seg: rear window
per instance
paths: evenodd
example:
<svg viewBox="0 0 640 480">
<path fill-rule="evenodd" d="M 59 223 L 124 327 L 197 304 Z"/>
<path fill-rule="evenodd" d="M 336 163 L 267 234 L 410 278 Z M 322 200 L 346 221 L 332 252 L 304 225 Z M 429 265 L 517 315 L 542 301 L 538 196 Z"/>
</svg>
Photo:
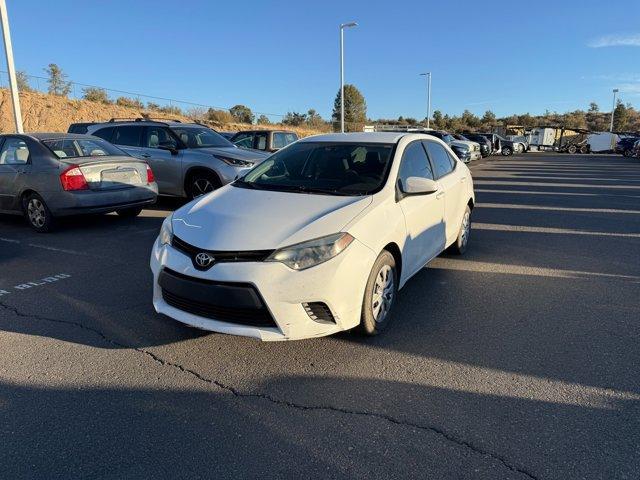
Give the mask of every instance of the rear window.
<svg viewBox="0 0 640 480">
<path fill-rule="evenodd" d="M 116 156 L 127 156 L 127 154 L 113 145 L 105 141 L 97 139 L 77 139 L 64 138 L 60 139 L 43 140 L 42 143 L 46 146 L 60 159 L 68 158 L 89 157 Z"/>
<path fill-rule="evenodd" d="M 273 148 L 282 148 L 298 140 L 298 136 L 294 133 L 274 132 L 273 135 Z"/>
</svg>

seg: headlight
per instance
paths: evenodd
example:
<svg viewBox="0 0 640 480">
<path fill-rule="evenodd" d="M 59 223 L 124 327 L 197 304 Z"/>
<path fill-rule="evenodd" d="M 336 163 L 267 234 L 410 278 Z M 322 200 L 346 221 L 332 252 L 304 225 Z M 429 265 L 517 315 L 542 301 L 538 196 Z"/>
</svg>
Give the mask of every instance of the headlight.
<svg viewBox="0 0 640 480">
<path fill-rule="evenodd" d="M 280 262 L 295 270 L 303 270 L 325 262 L 336 256 L 346 249 L 354 239 L 349 233 L 337 233 L 331 235 L 286 247 L 276 251 L 268 257 L 266 261 Z"/>
<path fill-rule="evenodd" d="M 215 155 L 215 157 L 221 160 L 229 165 L 237 167 L 250 167 L 254 165 L 254 162 L 236 159 L 225 157 L 219 155 Z"/>
<path fill-rule="evenodd" d="M 161 246 L 165 245 L 170 244 L 173 236 L 172 219 L 173 215 L 172 214 L 166 217 L 161 227 L 159 237 L 159 241 Z"/>
</svg>

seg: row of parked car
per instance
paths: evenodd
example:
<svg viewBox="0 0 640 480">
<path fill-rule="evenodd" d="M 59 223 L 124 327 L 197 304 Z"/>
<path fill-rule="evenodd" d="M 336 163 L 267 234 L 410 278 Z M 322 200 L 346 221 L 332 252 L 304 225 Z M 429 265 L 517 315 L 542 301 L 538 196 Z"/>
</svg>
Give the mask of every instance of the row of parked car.
<svg viewBox="0 0 640 480">
<path fill-rule="evenodd" d="M 619 140 L 616 145 L 615 152 L 623 155 L 626 157 L 640 157 L 640 137 L 634 136 L 627 136 L 629 137 L 624 137 Z"/>
</svg>

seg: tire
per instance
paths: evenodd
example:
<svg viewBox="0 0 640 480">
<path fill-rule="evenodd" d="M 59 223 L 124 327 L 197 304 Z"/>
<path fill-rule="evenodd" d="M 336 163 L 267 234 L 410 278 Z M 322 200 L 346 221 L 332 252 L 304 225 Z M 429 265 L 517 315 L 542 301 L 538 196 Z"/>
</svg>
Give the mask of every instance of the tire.
<svg viewBox="0 0 640 480">
<path fill-rule="evenodd" d="M 366 285 L 361 314 L 361 319 L 358 329 L 361 334 L 368 336 L 376 336 L 387 328 L 392 318 L 392 311 L 397 295 L 398 277 L 395 259 L 391 253 L 385 250 L 378 257 L 373 266 Z M 380 288 L 383 290 L 383 294 L 379 295 Z M 379 306 L 375 308 L 376 303 Z"/>
<path fill-rule="evenodd" d="M 502 148 L 502 155 L 505 156 L 510 156 L 513 154 L 513 150 L 512 147 L 508 146 L 506 146 Z"/>
<path fill-rule="evenodd" d="M 23 210 L 26 220 L 33 229 L 40 233 L 47 233 L 53 230 L 55 226 L 55 219 L 41 196 L 36 193 L 30 193 L 23 201 Z"/>
<path fill-rule="evenodd" d="M 624 150 L 623 155 L 625 157 L 632 157 L 633 155 L 633 151 L 629 149 L 625 149 L 627 150 Z"/>
<path fill-rule="evenodd" d="M 188 176 L 185 187 L 186 194 L 190 200 L 194 199 L 211 192 L 220 187 L 221 183 L 218 177 L 213 172 L 197 171 Z"/>
<path fill-rule="evenodd" d="M 589 147 L 586 145 L 582 145 L 579 150 L 581 154 L 588 154 L 589 152 Z"/>
<path fill-rule="evenodd" d="M 567 150 L 568 153 L 571 154 L 575 154 L 577 151 L 578 150 L 576 146 L 574 145 L 570 145 Z"/>
<path fill-rule="evenodd" d="M 461 224 L 459 231 L 458 236 L 455 242 L 450 246 L 449 251 L 454 254 L 458 255 L 462 255 L 466 252 L 471 229 L 471 208 L 467 205 L 462 219 Z"/>
<path fill-rule="evenodd" d="M 142 207 L 132 207 L 134 208 L 129 208 L 117 210 L 116 212 L 120 217 L 127 218 L 134 218 L 138 216 L 143 211 Z"/>
</svg>

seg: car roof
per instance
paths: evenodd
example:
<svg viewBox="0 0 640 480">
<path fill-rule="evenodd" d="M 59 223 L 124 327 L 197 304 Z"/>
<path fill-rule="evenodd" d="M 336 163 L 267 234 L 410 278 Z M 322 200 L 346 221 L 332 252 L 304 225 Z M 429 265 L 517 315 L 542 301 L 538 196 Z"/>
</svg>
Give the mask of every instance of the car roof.
<svg viewBox="0 0 640 480">
<path fill-rule="evenodd" d="M 31 133 L 24 134 L 40 141 L 45 140 L 70 139 L 96 139 L 97 137 L 91 135 L 85 134 L 63 133 L 57 132 L 37 132 Z"/>
<path fill-rule="evenodd" d="M 281 129 L 250 129 L 248 130 L 240 130 L 236 132 L 236 134 L 241 133 L 259 133 L 263 132 L 282 133 L 295 133 L 293 134 L 297 133 L 291 130 Z"/>
<path fill-rule="evenodd" d="M 407 135 L 411 135 L 404 132 L 355 132 L 353 133 L 341 133 L 317 135 L 303 138 L 298 142 L 334 142 L 338 143 L 342 142 L 347 143 L 383 143 L 388 144 L 393 143 L 397 143 L 399 139 Z"/>
</svg>

